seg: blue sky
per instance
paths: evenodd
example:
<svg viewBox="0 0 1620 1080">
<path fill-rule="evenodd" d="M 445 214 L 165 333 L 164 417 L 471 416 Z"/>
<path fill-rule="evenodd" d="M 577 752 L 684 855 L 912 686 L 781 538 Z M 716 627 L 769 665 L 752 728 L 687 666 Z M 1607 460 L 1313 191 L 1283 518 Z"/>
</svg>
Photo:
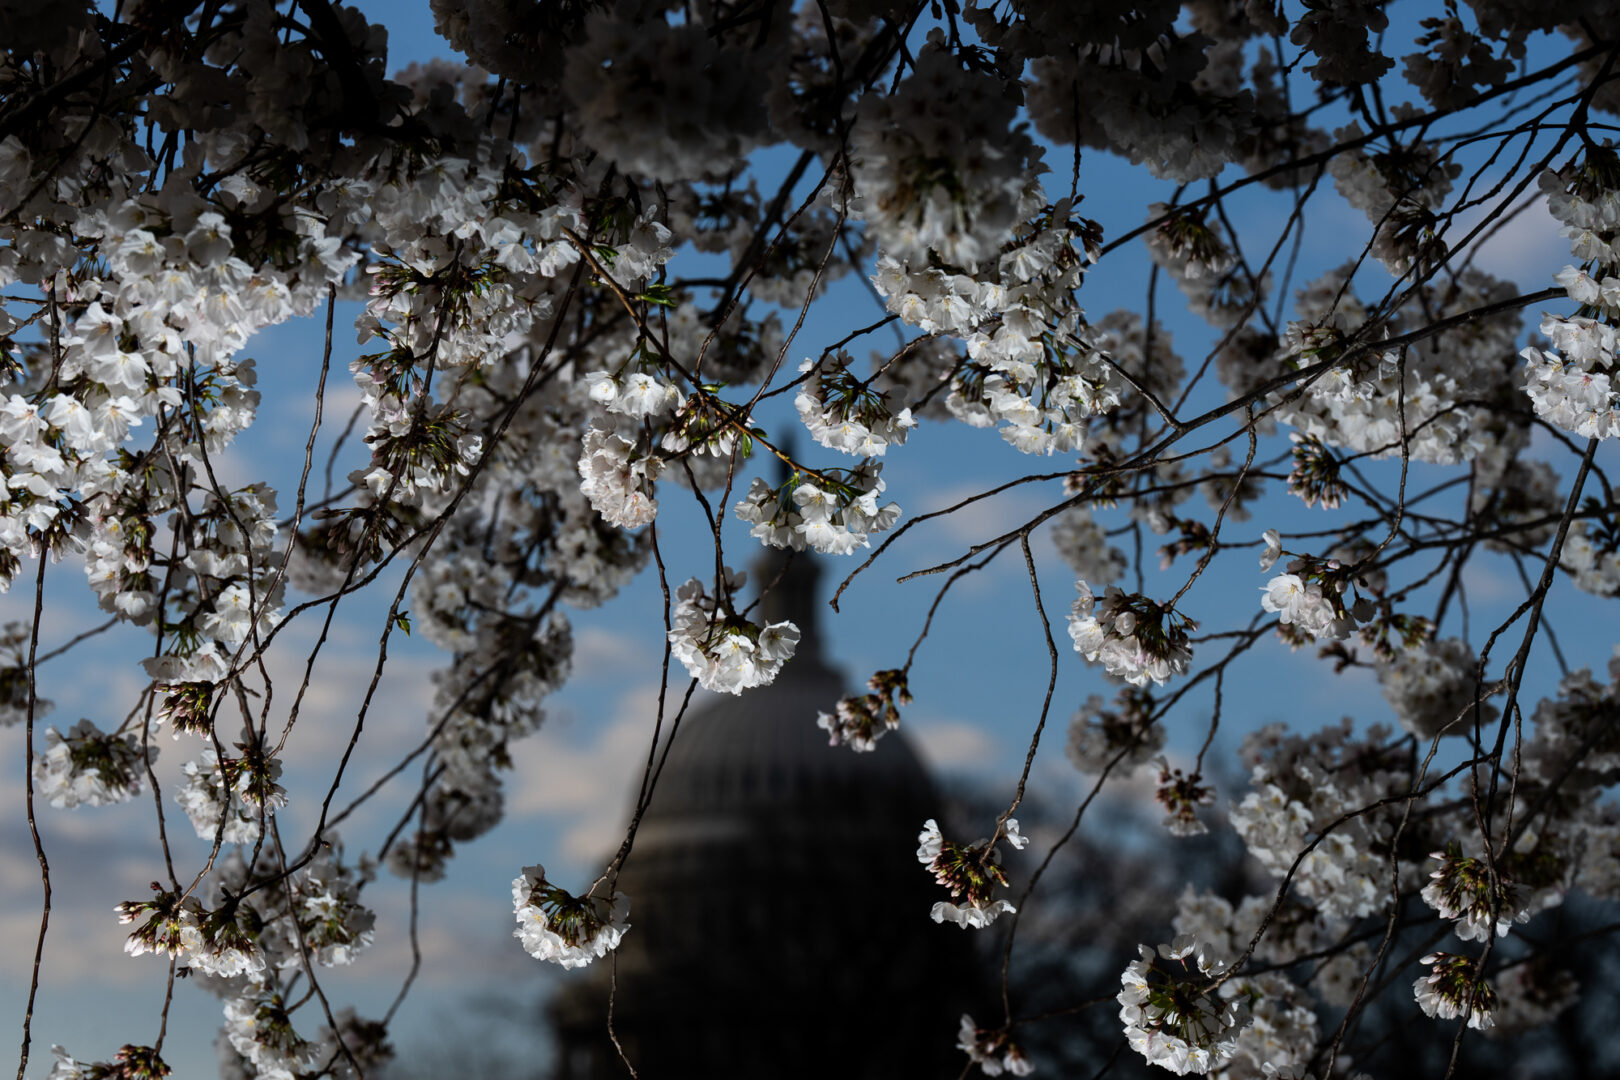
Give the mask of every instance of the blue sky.
<svg viewBox="0 0 1620 1080">
<path fill-rule="evenodd" d="M 395 1041 L 405 1046 L 491 985 L 508 1001 L 534 996 L 556 974 L 524 956 L 510 937 L 510 882 L 523 865 L 542 861 L 564 885 L 586 880 L 618 835 L 630 785 L 649 737 L 661 646 L 660 596 L 654 578 L 646 576 L 598 611 L 572 613 L 578 645 L 573 679 L 551 702 L 545 730 L 518 749 L 508 788 L 508 821 L 459 855 L 448 881 L 422 889 L 425 974 L 401 1014 Z M 144 893 L 156 853 L 149 814 L 125 810 L 43 811 L 42 830 L 58 892 L 30 1076 L 48 1072 L 48 1043 L 62 1041 L 79 1057 L 105 1058 L 123 1041 L 149 1042 L 155 1033 L 164 966 L 152 957 L 125 959 L 112 904 Z M 1045 691 L 1047 653 L 1017 549 L 955 590 L 919 660 L 904 726 L 936 768 L 1010 793 Z M 1029 485 L 915 531 L 877 563 L 823 622 L 829 650 L 854 680 L 902 661 L 942 578 L 893 584 L 903 574 L 949 559 L 1062 498 L 1059 484 Z M 1392 722 L 1373 679 L 1364 672 L 1333 679 L 1328 664 L 1267 639 L 1236 665 L 1227 680 L 1222 742 L 1275 719 L 1308 728 L 1345 716 Z M 369 674 L 393 578 L 343 609 L 289 754 L 288 776 L 308 775 L 282 819 L 302 836 L 358 702 L 357 673 Z M 251 342 L 265 397 L 258 423 L 219 464 L 227 484 L 269 478 L 290 505 L 322 343 L 316 322 L 275 327 Z M 1019 456 L 993 432 L 926 423 L 885 464 L 888 492 L 911 517 L 1028 471 L 1057 471 L 1070 459 Z M 48 721 L 65 727 L 83 714 L 111 727 L 144 683 L 133 661 L 150 639 L 124 628 L 46 667 L 42 691 L 58 703 Z M 436 649 L 397 636 L 362 754 L 344 791 L 359 790 L 421 737 Z M 1070 651 L 1063 621 L 1073 594 L 1071 573 L 1041 536 L 1036 550 L 1045 603 L 1063 660 L 1052 715 L 1036 770 L 1039 786 L 1059 805 L 1079 787 L 1062 753 L 1068 716 L 1085 695 L 1112 690 Z M 9 989 L 24 983 L 37 919 L 38 880 L 20 812 L 0 826 L 0 974 Z M 385 878 L 368 896 L 378 909 L 378 948 L 353 969 L 329 975 L 328 994 L 374 1016 L 386 1008 L 404 971 L 402 886 Z M 1115 237 L 1141 223 L 1146 205 L 1174 190 L 1109 156 L 1088 152 L 1080 174 L 1086 212 Z M 1506 229 L 1475 263 L 1528 291 L 1545 286 L 1568 259 L 1552 218 L 1534 209 Z M 1247 550 L 1223 555 L 1181 605 L 1210 630 L 1248 623 L 1266 578 Z M 1608 608 L 1559 582 L 1547 607 L 1572 665 L 1602 667 L 1616 634 Z M 170 1022 L 169 1059 L 181 1077 L 210 1074 L 218 1003 L 183 983 Z M 1317 194 L 1294 287 L 1343 260 L 1342 236 L 1365 237 L 1367 222 L 1329 189 Z M 1093 321 L 1119 306 L 1141 311 L 1150 265 L 1140 244 L 1110 254 L 1088 277 L 1081 296 Z M 713 567 L 705 529 L 691 501 L 670 487 L 661 501 L 660 537 L 675 582 Z M 874 317 L 874 303 L 857 281 L 845 279 L 816 307 L 787 359 L 794 363 Z M 102 620 L 75 564 L 49 571 L 43 641 L 49 647 Z M 357 6 L 390 27 L 392 67 L 442 54 L 426 6 L 368 1 Z M 1524 595 L 1508 561 L 1483 557 L 1465 580 L 1476 632 Z M 1265 503 L 1251 522 L 1227 524 L 1224 540 L 1258 540 L 1262 529 L 1325 527 L 1331 517 L 1282 496 Z M 360 350 L 346 331 L 359 307 L 340 309 L 324 448 L 358 399 L 342 372 Z M 1161 281 L 1159 312 L 1190 367 L 1215 340 L 1208 327 L 1185 316 L 1173 287 Z M 382 797 L 342 829 L 350 850 L 374 849 L 410 796 L 401 790 Z M 1203 737 L 1211 708 L 1208 687 L 1191 693 L 1169 720 L 1171 753 L 1190 756 Z M 1240 230 L 1270 237 L 1284 220 L 1275 197 L 1255 190 L 1231 203 Z M 316 630 L 306 617 L 283 644 L 278 669 L 289 679 Z M 1551 690 L 1557 675 L 1543 647 L 1525 685 L 1528 703 Z M 760 549 L 734 521 L 725 536 L 729 563 L 744 567 Z M 163 741 L 160 769 L 167 800 L 190 747 Z M 22 583 L 0 602 L 0 619 L 26 618 L 34 598 Z M 1168 574 L 1148 573 L 1148 594 L 1168 597 L 1188 569 L 1184 559 Z M 19 766 L 0 776 L 0 804 L 21 807 Z M 784 398 L 758 418 L 773 432 L 797 422 Z M 0 730 L 0 752 L 20 763 L 22 732 Z M 1067 153 L 1050 152 L 1052 190 L 1066 186 Z M 187 835 L 176 841 L 182 859 L 194 863 L 207 848 Z M 4 1016 L 21 1016 L 22 996 L 0 990 Z M 1368 291 L 1388 284 L 1374 264 L 1362 274 Z M 1568 474 L 1568 459 L 1540 445 L 1537 452 Z M 829 568 L 829 580 L 859 563 L 847 559 Z M 1620 463 L 1612 445 L 1599 458 L 1611 470 Z M 1392 464 L 1367 469 L 1392 484 Z"/>
</svg>

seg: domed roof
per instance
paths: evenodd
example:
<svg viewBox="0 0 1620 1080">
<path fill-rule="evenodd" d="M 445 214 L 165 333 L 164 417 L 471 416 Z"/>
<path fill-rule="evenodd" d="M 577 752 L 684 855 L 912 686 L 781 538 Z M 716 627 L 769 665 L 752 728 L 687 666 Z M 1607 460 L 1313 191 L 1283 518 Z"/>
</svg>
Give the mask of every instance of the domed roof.
<svg viewBox="0 0 1620 1080">
<path fill-rule="evenodd" d="M 800 646 L 772 685 L 695 704 L 681 721 L 617 887 L 629 900 L 630 929 L 616 954 L 615 1031 L 638 1070 L 654 1076 L 769 1075 L 776 1080 L 808 1080 L 834 1074 L 856 1079 L 954 1072 L 959 1054 L 951 1047 L 956 1018 L 976 998 L 979 982 L 968 939 L 955 927 L 932 924 L 927 914 L 939 891 L 915 857 L 918 830 L 938 810 L 933 784 L 902 732 L 888 733 L 868 754 L 830 745 L 814 718 L 834 708 L 846 685 L 820 654 L 816 596 L 818 570 L 811 555 L 756 566 L 755 583 L 766 590 L 756 622 L 793 621 L 801 630 Z M 617 1053 L 605 1038 L 606 964 L 555 998 L 550 1009 L 560 1038 L 559 1078 L 620 1076 Z M 882 1002 L 882 1021 L 863 1022 L 875 1002 Z"/>
<path fill-rule="evenodd" d="M 799 554 L 783 568 L 780 560 L 761 560 L 754 569 L 755 584 L 770 588 L 761 603 L 760 624 L 788 619 L 801 629 L 800 646 L 772 684 L 734 696 L 718 696 L 693 708 L 681 724 L 643 823 L 637 846 L 654 839 L 646 829 L 695 815 L 749 815 L 780 811 L 813 816 L 824 825 L 828 815 L 873 820 L 884 808 L 932 803 L 933 791 L 926 771 L 904 736 L 894 733 L 880 739 L 874 752 L 862 753 L 828 745 L 827 733 L 815 725 L 818 712 L 832 712 L 848 688 L 844 679 L 821 656 L 816 593 L 820 569 L 811 556 Z M 922 825 L 920 820 L 906 825 L 912 834 Z"/>
</svg>

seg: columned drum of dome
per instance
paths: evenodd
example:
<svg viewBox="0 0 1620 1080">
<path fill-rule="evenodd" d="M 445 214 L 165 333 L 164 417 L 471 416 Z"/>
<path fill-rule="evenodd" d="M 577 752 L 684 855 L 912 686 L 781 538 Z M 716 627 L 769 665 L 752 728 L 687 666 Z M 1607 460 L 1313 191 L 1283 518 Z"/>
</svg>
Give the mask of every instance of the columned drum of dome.
<svg viewBox="0 0 1620 1080">
<path fill-rule="evenodd" d="M 792 619 L 803 631 L 798 651 L 772 685 L 708 701 L 684 718 L 619 885 L 631 900 L 631 928 L 619 949 L 613 1026 L 633 1065 L 649 1080 L 705 1076 L 878 1078 L 956 1076 L 963 1060 L 951 1045 L 960 1016 L 983 999 L 971 942 L 957 927 L 936 925 L 927 916 L 937 892 L 914 855 L 920 824 L 941 811 L 931 779 L 901 732 L 889 733 L 870 754 L 831 747 L 814 719 L 847 692 L 845 681 L 820 655 L 815 557 L 800 553 L 784 570 L 778 557 L 755 567 L 753 585 L 772 588 L 761 604 L 769 620 Z M 579 972 L 549 1006 L 559 1045 L 558 1080 L 627 1076 L 606 1034 L 607 963 Z"/>
</svg>

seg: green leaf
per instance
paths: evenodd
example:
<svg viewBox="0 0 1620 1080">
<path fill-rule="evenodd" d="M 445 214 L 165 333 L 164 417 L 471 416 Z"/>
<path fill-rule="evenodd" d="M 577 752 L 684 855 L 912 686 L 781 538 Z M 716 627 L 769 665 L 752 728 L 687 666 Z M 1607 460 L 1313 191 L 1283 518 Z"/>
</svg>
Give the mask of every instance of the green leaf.
<svg viewBox="0 0 1620 1080">
<path fill-rule="evenodd" d="M 653 304 L 672 308 L 677 305 L 673 297 L 673 287 L 666 284 L 652 284 L 643 292 L 636 295 L 635 299 L 641 301 Z"/>
<path fill-rule="evenodd" d="M 411 623 L 409 615 L 407 611 L 401 611 L 396 616 L 394 621 L 396 626 L 404 632 L 409 637 L 411 633 Z"/>
</svg>

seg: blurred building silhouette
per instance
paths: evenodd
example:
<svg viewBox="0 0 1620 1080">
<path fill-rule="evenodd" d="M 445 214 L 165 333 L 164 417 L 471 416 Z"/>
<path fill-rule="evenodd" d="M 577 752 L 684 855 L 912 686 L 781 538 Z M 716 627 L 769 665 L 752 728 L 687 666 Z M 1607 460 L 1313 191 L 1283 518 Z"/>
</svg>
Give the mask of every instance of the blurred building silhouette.
<svg viewBox="0 0 1620 1080">
<path fill-rule="evenodd" d="M 653 1080 L 708 1076 L 798 1078 L 955 1077 L 966 1060 L 953 1046 L 960 1015 L 982 1000 L 982 981 L 967 933 L 927 918 L 939 891 L 914 856 L 920 825 L 941 812 L 929 774 L 901 732 L 889 733 L 870 754 L 830 747 L 814 719 L 848 691 L 845 679 L 824 661 L 818 634 L 817 569 L 813 556 L 798 554 L 784 568 L 779 557 L 755 567 L 755 587 L 769 587 L 757 623 L 791 619 L 803 632 L 795 655 L 772 685 L 696 707 L 682 722 L 618 886 L 630 899 L 630 930 L 619 949 L 613 1028 L 640 1076 Z M 579 972 L 548 1006 L 558 1048 L 557 1080 L 595 1080 L 628 1075 L 606 1033 L 610 966 L 604 961 Z"/>
</svg>

